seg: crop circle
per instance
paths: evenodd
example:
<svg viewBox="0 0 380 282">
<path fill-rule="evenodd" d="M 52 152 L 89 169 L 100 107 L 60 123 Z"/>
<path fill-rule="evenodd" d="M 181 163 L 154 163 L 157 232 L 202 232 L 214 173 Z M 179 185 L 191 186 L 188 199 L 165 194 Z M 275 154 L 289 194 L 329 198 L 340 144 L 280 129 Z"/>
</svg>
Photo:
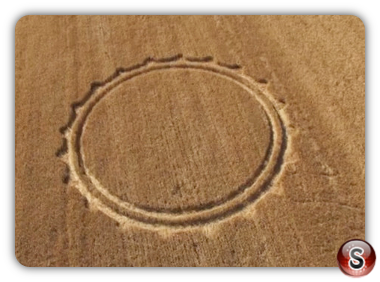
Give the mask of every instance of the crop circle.
<svg viewBox="0 0 380 282">
<path fill-rule="evenodd" d="M 88 200 L 107 209 L 114 217 L 119 219 L 124 217 L 147 225 L 189 226 L 209 223 L 226 217 L 242 209 L 253 202 L 269 188 L 273 179 L 280 170 L 286 145 L 286 135 L 285 128 L 280 116 L 268 96 L 263 91 L 259 84 L 235 70 L 208 62 L 194 62 L 181 59 L 173 61 L 150 62 L 128 70 L 120 70 L 110 79 L 95 89 L 89 98 L 81 104 L 74 107 L 75 117 L 70 125 L 70 129 L 66 133 L 68 149 L 68 163 L 71 175 L 76 181 L 80 191 Z M 164 70 L 192 70 L 204 72 L 226 79 L 243 89 L 258 101 L 265 113 L 270 126 L 270 138 L 266 157 L 260 166 L 260 170 L 258 174 L 244 185 L 240 187 L 228 197 L 216 203 L 199 208 L 176 210 L 154 209 L 141 206 L 123 200 L 116 196 L 95 177 L 90 173 L 83 155 L 83 146 L 82 142 L 84 127 L 90 114 L 98 103 L 117 86 L 135 77 L 145 74 Z"/>
</svg>

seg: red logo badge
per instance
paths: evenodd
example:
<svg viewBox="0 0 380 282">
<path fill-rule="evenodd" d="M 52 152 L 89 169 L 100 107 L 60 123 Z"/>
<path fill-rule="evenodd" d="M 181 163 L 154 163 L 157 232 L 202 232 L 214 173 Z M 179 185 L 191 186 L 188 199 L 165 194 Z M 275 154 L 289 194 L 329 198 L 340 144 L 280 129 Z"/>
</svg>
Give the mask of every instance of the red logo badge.
<svg viewBox="0 0 380 282">
<path fill-rule="evenodd" d="M 357 239 L 348 241 L 343 244 L 339 250 L 337 257 L 339 267 L 344 274 L 351 276 L 357 277 L 364 276 L 370 273 L 375 265 L 376 257 L 375 252 L 371 245 L 364 241 Z"/>
</svg>

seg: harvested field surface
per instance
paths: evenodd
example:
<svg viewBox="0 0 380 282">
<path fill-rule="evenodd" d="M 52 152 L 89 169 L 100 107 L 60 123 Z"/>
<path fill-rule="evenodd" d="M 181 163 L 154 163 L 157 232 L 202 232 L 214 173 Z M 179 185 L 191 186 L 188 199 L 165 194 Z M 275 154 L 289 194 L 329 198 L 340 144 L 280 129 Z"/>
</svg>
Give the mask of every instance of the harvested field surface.
<svg viewBox="0 0 380 282">
<path fill-rule="evenodd" d="M 353 16 L 25 16 L 17 22 L 15 34 L 15 250 L 18 261 L 25 266 L 322 266 L 336 266 L 336 253 L 345 241 L 355 238 L 365 239 L 365 29 L 360 19 Z"/>
</svg>

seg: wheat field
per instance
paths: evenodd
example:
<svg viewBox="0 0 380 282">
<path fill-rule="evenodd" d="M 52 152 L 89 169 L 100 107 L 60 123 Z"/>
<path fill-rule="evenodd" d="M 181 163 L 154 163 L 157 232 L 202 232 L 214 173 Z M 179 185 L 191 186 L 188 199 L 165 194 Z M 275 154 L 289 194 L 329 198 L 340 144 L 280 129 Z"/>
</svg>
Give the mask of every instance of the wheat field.
<svg viewBox="0 0 380 282">
<path fill-rule="evenodd" d="M 15 250 L 18 261 L 25 266 L 201 266 L 336 267 L 336 255 L 341 244 L 352 238 L 365 239 L 365 27 L 359 18 L 352 16 L 25 16 L 18 21 L 15 32 Z"/>
</svg>

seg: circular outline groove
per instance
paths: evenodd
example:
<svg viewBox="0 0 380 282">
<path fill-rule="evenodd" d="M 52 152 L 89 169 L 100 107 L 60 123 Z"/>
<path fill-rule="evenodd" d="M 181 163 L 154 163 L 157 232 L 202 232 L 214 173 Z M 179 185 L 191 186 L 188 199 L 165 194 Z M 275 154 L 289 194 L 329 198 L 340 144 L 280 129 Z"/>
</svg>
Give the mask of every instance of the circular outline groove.
<svg viewBox="0 0 380 282">
<path fill-rule="evenodd" d="M 173 57 L 161 59 L 148 58 L 143 63 L 127 68 L 120 68 L 104 82 L 93 83 L 90 90 L 82 100 L 72 105 L 72 111 L 68 124 L 60 129 L 64 137 L 62 148 L 57 151 L 57 156 L 61 156 L 68 166 L 68 173 L 74 185 L 89 202 L 117 221 L 131 220 L 150 225 L 160 225 L 176 227 L 194 226 L 208 223 L 225 218 L 241 210 L 249 204 L 254 202 L 269 189 L 275 176 L 280 172 L 287 144 L 287 137 L 284 123 L 275 107 L 267 96 L 263 92 L 264 88 L 250 78 L 236 71 L 240 66 L 212 62 L 212 57 L 196 58 L 183 58 L 181 54 Z M 190 69 L 210 72 L 233 82 L 248 92 L 260 103 L 266 114 L 269 122 L 271 133 L 271 138 L 266 157 L 260 167 L 261 172 L 252 177 L 243 185 L 237 188 L 236 192 L 223 201 L 211 204 L 198 209 L 180 210 L 162 210 L 139 206 L 123 201 L 112 194 L 102 186 L 100 182 L 89 173 L 82 156 L 81 139 L 85 122 L 93 107 L 110 91 L 125 81 L 145 73 L 169 69 Z"/>
</svg>

